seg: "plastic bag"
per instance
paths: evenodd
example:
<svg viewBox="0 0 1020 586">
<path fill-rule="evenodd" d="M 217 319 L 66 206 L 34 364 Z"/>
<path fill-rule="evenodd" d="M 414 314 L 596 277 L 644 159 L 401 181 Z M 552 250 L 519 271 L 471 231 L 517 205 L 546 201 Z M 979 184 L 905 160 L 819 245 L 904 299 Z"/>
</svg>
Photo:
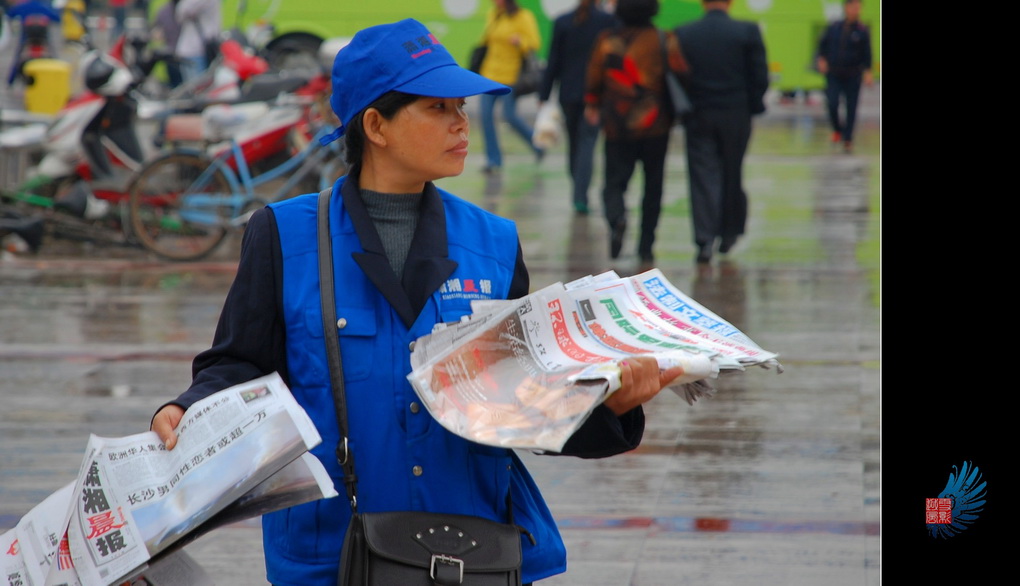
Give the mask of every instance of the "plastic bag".
<svg viewBox="0 0 1020 586">
<path fill-rule="evenodd" d="M 532 142 L 537 148 L 544 149 L 548 149 L 556 145 L 559 141 L 562 135 L 562 112 L 558 105 L 552 101 L 546 101 L 542 105 L 537 114 L 532 137 Z"/>
</svg>

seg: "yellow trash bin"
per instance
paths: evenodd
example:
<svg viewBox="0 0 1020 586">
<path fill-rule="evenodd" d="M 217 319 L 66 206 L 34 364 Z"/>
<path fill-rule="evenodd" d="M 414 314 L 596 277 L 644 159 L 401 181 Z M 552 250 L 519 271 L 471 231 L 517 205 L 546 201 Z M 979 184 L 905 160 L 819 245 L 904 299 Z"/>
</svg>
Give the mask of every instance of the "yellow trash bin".
<svg viewBox="0 0 1020 586">
<path fill-rule="evenodd" d="M 55 114 L 65 106 L 70 96 L 71 66 L 66 62 L 55 59 L 33 59 L 24 64 L 23 69 L 26 79 L 26 87 L 24 93 L 24 103 L 26 110 L 36 113 Z"/>
</svg>

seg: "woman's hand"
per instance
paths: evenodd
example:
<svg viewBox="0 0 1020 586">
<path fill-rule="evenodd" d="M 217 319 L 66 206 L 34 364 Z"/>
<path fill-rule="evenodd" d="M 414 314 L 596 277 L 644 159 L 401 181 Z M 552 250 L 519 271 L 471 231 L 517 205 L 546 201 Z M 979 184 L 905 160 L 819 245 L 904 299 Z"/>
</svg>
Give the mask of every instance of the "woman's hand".
<svg viewBox="0 0 1020 586">
<path fill-rule="evenodd" d="M 156 413 L 151 423 L 150 430 L 156 432 L 165 445 L 168 450 L 172 450 L 177 442 L 177 435 L 174 431 L 180 422 L 184 413 L 184 409 L 177 405 L 170 404 L 165 406 Z"/>
<path fill-rule="evenodd" d="M 616 391 L 605 400 L 604 404 L 608 407 L 617 415 L 622 415 L 628 411 L 647 402 L 657 395 L 662 388 L 684 373 L 683 367 L 677 366 L 661 371 L 657 360 L 651 356 L 635 356 L 619 363 L 621 374 L 621 388 Z"/>
</svg>

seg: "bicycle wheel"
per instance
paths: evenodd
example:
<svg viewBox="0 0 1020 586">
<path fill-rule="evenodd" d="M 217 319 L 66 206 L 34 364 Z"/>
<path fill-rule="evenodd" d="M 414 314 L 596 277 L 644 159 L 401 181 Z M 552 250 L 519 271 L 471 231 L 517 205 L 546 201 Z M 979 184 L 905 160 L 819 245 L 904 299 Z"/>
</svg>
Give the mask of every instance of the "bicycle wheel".
<svg viewBox="0 0 1020 586">
<path fill-rule="evenodd" d="M 166 259 L 181 261 L 201 259 L 212 252 L 225 238 L 234 214 L 231 204 L 232 195 L 230 184 L 221 169 L 214 169 L 211 173 L 203 174 L 212 164 L 206 156 L 190 153 L 171 152 L 149 162 L 141 169 L 129 188 L 129 216 L 131 231 L 139 243 L 149 250 Z"/>
</svg>

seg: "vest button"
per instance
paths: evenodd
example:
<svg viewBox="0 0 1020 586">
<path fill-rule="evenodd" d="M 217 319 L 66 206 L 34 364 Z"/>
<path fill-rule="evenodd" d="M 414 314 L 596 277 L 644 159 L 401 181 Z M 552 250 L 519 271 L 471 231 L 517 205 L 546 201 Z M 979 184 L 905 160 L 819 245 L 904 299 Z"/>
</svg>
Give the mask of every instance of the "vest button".
<svg viewBox="0 0 1020 586">
<path fill-rule="evenodd" d="M 414 476 L 420 476 L 423 474 L 423 470 L 421 466 L 417 465 L 412 468 L 412 472 Z"/>
<path fill-rule="evenodd" d="M 411 341 L 408 346 L 410 351 L 413 352 L 415 348 L 416 342 L 417 341 Z"/>
<path fill-rule="evenodd" d="M 347 322 L 346 318 L 339 318 L 336 325 L 338 329 L 343 329 L 347 326 Z"/>
<path fill-rule="evenodd" d="M 410 411 L 414 414 L 416 414 L 420 412 L 420 404 L 417 402 L 412 402 L 409 406 Z"/>
</svg>

